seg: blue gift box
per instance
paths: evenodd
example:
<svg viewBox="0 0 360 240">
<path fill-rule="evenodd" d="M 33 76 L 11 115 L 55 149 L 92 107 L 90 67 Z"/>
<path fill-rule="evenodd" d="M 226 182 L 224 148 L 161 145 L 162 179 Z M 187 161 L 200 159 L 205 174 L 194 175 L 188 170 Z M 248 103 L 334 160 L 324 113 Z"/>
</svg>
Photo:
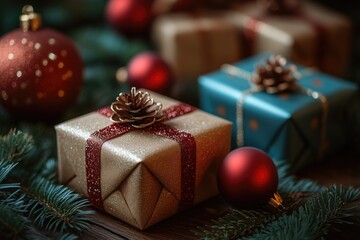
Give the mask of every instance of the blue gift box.
<svg viewBox="0 0 360 240">
<path fill-rule="evenodd" d="M 265 92 L 248 92 L 251 85 L 246 77 L 232 75 L 223 70 L 204 75 L 199 78 L 200 92 L 200 107 L 210 113 L 220 116 L 233 122 L 232 139 L 233 147 L 237 146 L 237 137 L 240 136 L 244 140 L 244 145 L 256 147 L 262 149 L 275 159 L 280 159 L 288 161 L 294 170 L 298 170 L 319 160 L 323 159 L 325 155 L 334 153 L 344 147 L 347 142 L 347 135 L 349 127 L 346 121 L 346 110 L 357 93 L 357 86 L 352 83 L 312 70 L 296 65 L 301 77 L 297 84 L 305 91 L 298 91 L 279 94 L 269 94 Z M 256 69 L 256 65 L 264 64 L 271 54 L 261 54 L 232 65 L 242 72 L 251 75 Z M 318 95 L 323 96 L 328 104 L 323 104 Z M 314 94 L 305 94 L 306 89 Z M 241 110 L 239 103 L 241 98 Z"/>
</svg>

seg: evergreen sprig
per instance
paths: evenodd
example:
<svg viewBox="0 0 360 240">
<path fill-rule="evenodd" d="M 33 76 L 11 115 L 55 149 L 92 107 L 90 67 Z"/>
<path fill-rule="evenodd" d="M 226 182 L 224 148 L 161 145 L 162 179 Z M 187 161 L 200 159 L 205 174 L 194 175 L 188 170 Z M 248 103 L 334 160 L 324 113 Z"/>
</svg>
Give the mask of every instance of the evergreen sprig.
<svg viewBox="0 0 360 240">
<path fill-rule="evenodd" d="M 11 129 L 9 133 L 7 135 L 0 137 L 0 161 L 4 161 L 10 163 L 18 162 L 24 158 L 31 150 L 33 146 L 33 140 L 31 136 L 22 132 Z"/>
<path fill-rule="evenodd" d="M 0 236 L 1 236 L 7 239 L 15 239 L 19 238 L 23 235 L 26 228 L 26 225 L 30 223 L 30 220 L 24 215 L 24 211 L 25 213 L 27 205 L 23 203 L 25 198 L 21 197 L 15 200 L 7 201 L 11 199 L 2 200 L 0 203 Z"/>
<path fill-rule="evenodd" d="M 76 232 L 88 228 L 91 220 L 89 216 L 92 212 L 88 210 L 82 210 L 90 205 L 88 201 L 80 198 L 80 196 L 64 186 L 58 185 L 54 183 L 56 161 L 52 158 L 48 158 L 44 154 L 39 161 L 35 158 L 41 156 L 40 152 L 52 152 L 51 148 L 47 150 L 44 143 L 40 149 L 36 149 L 38 145 L 30 135 L 12 129 L 8 134 L 0 137 L 0 238 L 11 239 L 76 239 Z M 52 148 L 54 145 L 50 143 L 47 147 Z M 43 135 L 42 140 L 47 137 Z"/>
<path fill-rule="evenodd" d="M 28 136 L 20 137 L 21 133 L 11 130 L 7 136 L 0 137 L 0 229 L 1 235 L 7 238 L 12 237 L 18 237 L 23 232 L 28 221 L 28 219 L 23 216 L 27 206 L 24 202 L 24 197 L 19 195 L 19 184 L 15 183 L 4 183 L 4 181 L 13 169 L 18 165 L 18 161 L 31 149 L 31 140 Z M 13 193 L 9 191 L 13 189 Z"/>
<path fill-rule="evenodd" d="M 222 239 L 232 239 L 238 236 L 243 236 L 248 234 L 264 225 L 267 221 L 268 222 L 275 217 L 272 213 L 261 210 L 251 211 L 253 210 L 242 210 L 230 209 L 228 213 L 221 218 L 213 221 L 213 225 L 201 227 L 196 231 L 194 233 L 199 236 L 203 239 L 209 240 Z"/>
<path fill-rule="evenodd" d="M 203 239 L 209 240 L 222 239 L 314 239 L 323 238 L 328 232 L 331 226 L 333 228 L 339 224 L 349 224 L 353 223 L 354 208 L 358 205 L 350 205 L 355 201 L 360 199 L 360 189 L 351 187 L 347 188 L 340 186 L 323 187 L 310 180 L 296 180 L 295 176 L 289 174 L 289 166 L 283 162 L 277 163 L 279 178 L 279 190 L 284 198 L 284 206 L 287 208 L 276 211 L 266 207 L 254 210 L 237 210 L 232 208 L 223 216 L 216 220 L 212 221 L 212 224 L 201 227 L 194 231 L 195 235 Z"/>
<path fill-rule="evenodd" d="M 88 215 L 93 213 L 93 211 L 85 211 L 84 208 L 89 207 L 89 202 L 85 199 L 81 199 L 79 195 L 75 193 L 71 190 L 64 186 L 54 184 L 43 178 L 39 177 L 32 181 L 26 194 L 31 199 L 30 201 L 31 209 L 29 213 L 32 218 L 34 218 L 35 223 L 49 231 L 60 231 L 60 233 L 70 229 L 77 230 L 86 229 L 90 223 Z"/>
<path fill-rule="evenodd" d="M 289 194 L 301 192 L 319 192 L 324 190 L 325 188 L 324 187 L 319 185 L 313 181 L 307 179 L 297 180 L 295 176 L 291 174 L 290 170 L 290 166 L 284 161 L 275 161 L 276 166 L 278 170 L 279 183 L 278 188 L 279 192 L 285 194 Z"/>
<path fill-rule="evenodd" d="M 10 188 L 15 188 L 19 186 L 19 184 L 9 183 L 11 184 L 2 183 L 5 178 L 7 177 L 17 164 L 18 163 L 9 163 L 6 161 L 1 161 L 0 159 L 0 190 L 2 190 Z"/>
<path fill-rule="evenodd" d="M 360 190 L 351 188 L 346 189 L 342 187 L 332 186 L 308 201 L 296 211 L 291 214 L 286 214 L 276 220 L 271 222 L 267 226 L 257 233 L 245 239 L 272 239 L 276 240 L 297 239 L 301 240 L 306 239 L 322 239 L 328 232 L 330 228 L 335 226 L 338 224 L 352 224 L 351 218 L 353 215 L 354 206 L 346 206 L 353 201 L 360 199 Z"/>
</svg>

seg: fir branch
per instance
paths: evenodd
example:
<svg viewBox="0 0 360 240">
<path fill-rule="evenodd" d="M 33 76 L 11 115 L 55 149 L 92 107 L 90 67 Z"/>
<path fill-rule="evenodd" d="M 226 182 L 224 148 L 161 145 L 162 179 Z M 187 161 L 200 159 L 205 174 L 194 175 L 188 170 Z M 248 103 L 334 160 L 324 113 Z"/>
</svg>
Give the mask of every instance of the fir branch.
<svg viewBox="0 0 360 240">
<path fill-rule="evenodd" d="M 80 199 L 79 195 L 74 193 L 66 187 L 56 185 L 50 182 L 55 180 L 55 174 L 56 162 L 54 158 L 48 158 L 48 153 L 53 152 L 53 146 L 51 142 L 48 144 L 41 144 L 42 148 L 37 148 L 32 151 L 34 144 L 33 138 L 29 135 L 15 130 L 11 130 L 8 135 L 0 137 L 0 224 L 1 236 L 5 238 L 19 238 L 23 237 L 27 238 L 44 239 L 74 239 L 77 237 L 72 233 L 77 230 L 82 230 L 88 227 L 90 219 L 88 215 L 93 212 L 81 210 L 88 205 L 88 200 Z M 1 183 L 6 180 L 8 182 L 13 180 L 21 182 L 22 186 L 22 190 L 27 189 L 23 195 L 19 190 L 20 183 Z M 41 233 L 36 227 L 40 227 Z"/>
<path fill-rule="evenodd" d="M 32 138 L 28 135 L 15 130 L 10 130 L 8 135 L 0 137 L 0 191 L 0 223 L 1 235 L 5 238 L 20 238 L 24 232 L 25 228 L 29 221 L 24 215 L 26 214 L 28 205 L 25 202 L 25 198 L 19 191 L 20 184 L 16 183 L 3 183 L 5 180 L 23 158 L 28 154 L 32 147 Z"/>
<path fill-rule="evenodd" d="M 68 230 L 84 230 L 89 226 L 91 219 L 88 215 L 94 213 L 91 211 L 86 211 L 81 209 L 89 206 L 88 200 L 79 198 L 80 196 L 64 186 L 54 184 L 42 178 L 37 177 L 31 184 L 26 194 L 31 200 L 30 216 L 34 218 L 34 222 L 40 226 L 40 227 L 52 232 L 59 231 L 61 233 Z"/>
<path fill-rule="evenodd" d="M 299 206 L 302 201 L 302 195 L 297 196 L 293 196 L 283 195 L 283 204 L 288 208 L 279 209 L 275 209 L 271 207 L 267 206 L 254 210 L 238 210 L 231 207 L 226 214 L 217 220 L 212 220 L 213 224 L 202 227 L 198 227 L 198 230 L 192 232 L 201 239 L 211 240 L 220 239 L 233 239 L 239 236 L 245 236 L 253 234 L 255 231 L 260 229 L 266 226 L 266 224 L 272 221 L 286 213 L 292 211 Z"/>
<path fill-rule="evenodd" d="M 330 226 L 337 224 L 352 223 L 352 219 L 354 207 L 348 204 L 360 198 L 360 189 L 339 187 L 334 186 L 327 188 L 318 185 L 314 182 L 309 180 L 303 180 L 297 181 L 295 176 L 288 174 L 289 166 L 281 161 L 278 165 L 279 183 L 279 191 L 283 194 L 285 210 L 279 211 L 271 211 L 264 207 L 253 211 L 232 209 L 224 216 L 213 222 L 213 224 L 198 228 L 200 230 L 193 233 L 202 239 L 232 239 L 238 237 L 244 237 L 248 236 L 248 239 L 311 239 L 323 236 L 328 231 Z"/>
<path fill-rule="evenodd" d="M 341 186 L 339 186 L 334 185 L 329 187 L 329 190 L 335 193 L 345 202 L 352 202 L 360 199 L 360 188 L 348 187 L 346 187 L 346 188 L 340 185 Z"/>
<path fill-rule="evenodd" d="M 227 214 L 215 221 L 209 226 L 199 227 L 199 231 L 194 231 L 194 234 L 203 239 L 231 239 L 240 236 L 244 236 L 252 234 L 256 231 L 266 226 L 266 224 L 287 212 L 291 212 L 300 205 L 300 199 L 308 195 L 303 192 L 318 192 L 323 190 L 324 188 L 309 180 L 304 180 L 296 181 L 295 176 L 289 174 L 289 167 L 287 163 L 281 161 L 277 163 L 279 179 L 279 191 L 284 199 L 284 204 L 288 208 L 281 211 L 274 211 L 265 207 L 253 211 L 247 210 L 239 210 L 231 209 Z"/>
<path fill-rule="evenodd" d="M 32 179 L 34 175 L 35 176 L 42 176 L 49 180 L 55 182 L 56 172 L 54 165 L 49 164 L 48 165 L 49 161 L 54 161 L 56 151 L 55 134 L 54 129 L 46 125 L 42 124 L 22 124 L 19 126 L 27 132 L 31 133 L 33 140 L 33 144 L 34 146 L 33 151 L 29 152 L 26 158 L 23 159 L 19 165 L 11 175 L 11 179 L 14 181 L 25 183 Z M 44 171 L 48 171 L 47 170 L 52 171 L 52 175 L 48 172 L 44 175 Z"/>
<path fill-rule="evenodd" d="M 6 161 L 10 163 L 14 162 L 18 162 L 21 160 L 29 153 L 33 146 L 33 141 L 31 136 L 25 133 L 15 130 L 12 129 L 7 135 L 0 137 L 0 160 L 2 161 Z"/>
<path fill-rule="evenodd" d="M 246 238 L 247 239 L 287 239 L 316 239 L 323 238 L 334 224 L 352 224 L 351 218 L 353 214 L 354 207 L 350 207 L 346 206 L 353 201 L 360 199 L 360 193 L 359 189 L 347 188 L 333 186 L 322 192 L 316 197 L 309 200 L 296 211 L 289 215 L 284 215 L 271 223 L 263 229 L 250 237 Z"/>
<path fill-rule="evenodd" d="M 5 179 L 7 177 L 17 164 L 18 163 L 9 163 L 5 161 L 0 161 L 0 199 L 3 199 L 6 194 L 4 191 L 10 189 L 18 189 L 20 185 L 21 184 L 15 183 L 2 183 Z"/>
<path fill-rule="evenodd" d="M 79 238 L 75 235 L 69 233 L 65 233 L 67 234 L 64 234 L 60 236 L 59 236 L 58 240 L 74 240 Z"/>
<path fill-rule="evenodd" d="M 57 175 L 56 177 L 57 161 L 53 158 L 49 159 L 44 163 L 44 164 L 43 168 L 39 171 L 38 176 L 47 179 L 47 180 L 52 182 L 55 183 L 56 179 Z"/>
<path fill-rule="evenodd" d="M 8 162 L 3 160 L 2 162 L 0 159 L 0 183 L 4 181 L 4 180 L 8 175 L 14 168 L 17 164 L 18 163 L 8 163 Z M 1 186 L 0 188 L 1 190 Z"/>
<path fill-rule="evenodd" d="M 194 234 L 202 239 L 210 240 L 221 239 L 233 239 L 234 237 L 246 235 L 252 232 L 256 229 L 261 227 L 267 222 L 268 222 L 275 217 L 272 213 L 261 210 L 251 211 L 253 210 L 242 210 L 230 209 L 226 215 L 222 217 L 217 220 L 213 221 L 213 225 L 203 227 L 199 227 L 198 230 L 194 231 Z"/>
<path fill-rule="evenodd" d="M 16 191 L 5 199 L 1 200 L 0 205 L 0 236 L 6 238 L 10 238 L 15 239 L 20 238 L 23 234 L 27 224 L 30 222 L 24 215 L 27 211 L 28 206 L 24 203 L 25 199 L 24 196 L 16 197 L 16 196 L 20 192 Z"/>
<path fill-rule="evenodd" d="M 288 194 L 302 192 L 319 192 L 324 190 L 325 188 L 322 186 L 320 186 L 313 181 L 305 179 L 303 180 L 297 180 L 295 176 L 290 174 L 290 166 L 284 161 L 278 161 L 280 162 L 275 162 L 278 170 L 279 182 L 278 189 L 280 193 L 284 194 Z"/>
<path fill-rule="evenodd" d="M 31 183 L 34 178 L 40 177 L 45 179 L 53 183 L 56 183 L 57 176 L 56 175 L 57 161 L 54 159 L 49 159 L 46 161 L 41 162 L 41 164 L 37 163 L 40 167 L 42 163 L 43 164 L 42 168 L 37 169 L 37 168 L 29 170 L 28 170 L 21 165 L 11 173 L 12 180 L 18 180 L 22 185 L 26 187 L 27 186 Z M 17 176 L 22 176 L 19 178 L 15 177 Z"/>
</svg>

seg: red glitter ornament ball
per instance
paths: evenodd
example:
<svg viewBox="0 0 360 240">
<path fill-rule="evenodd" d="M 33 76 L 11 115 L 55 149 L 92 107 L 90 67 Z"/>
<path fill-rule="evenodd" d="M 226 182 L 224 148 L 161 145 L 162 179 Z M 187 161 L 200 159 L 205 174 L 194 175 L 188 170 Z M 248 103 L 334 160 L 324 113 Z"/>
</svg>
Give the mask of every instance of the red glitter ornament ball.
<svg viewBox="0 0 360 240">
<path fill-rule="evenodd" d="M 4 108 L 14 116 L 24 119 L 29 119 L 44 120 L 54 118 L 63 112 L 74 103 L 80 91 L 83 82 L 82 73 L 83 65 L 80 56 L 71 40 L 59 32 L 45 28 L 40 28 L 40 21 L 37 14 L 33 13 L 32 8 L 25 8 L 30 6 L 24 6 L 23 12 L 28 22 L 22 22 L 22 29 L 15 30 L 7 34 L 0 39 L 0 70 L 1 74 L 0 79 L 0 102 Z M 32 19 L 30 15 L 37 18 Z"/>
<path fill-rule="evenodd" d="M 273 195 L 277 192 L 278 182 L 278 175 L 276 167 L 270 157 L 262 151 L 258 149 L 250 147 L 242 147 L 230 152 L 223 161 L 220 166 L 218 173 L 218 187 L 221 194 L 225 200 L 233 206 L 239 208 L 251 208 L 258 207 L 268 202 Z"/>
<path fill-rule="evenodd" d="M 130 61 L 127 67 L 128 83 L 130 86 L 138 88 L 145 88 L 157 92 L 164 94 L 168 94 L 170 90 L 174 81 L 173 74 L 168 64 L 158 55 L 154 53 L 150 52 L 146 52 L 137 55 Z"/>
<path fill-rule="evenodd" d="M 110 0 L 107 5 L 106 10 L 106 16 L 107 20 L 111 26 L 119 31 L 124 34 L 129 36 L 138 35 L 145 33 L 148 29 L 153 18 L 151 10 L 151 0 Z"/>
</svg>

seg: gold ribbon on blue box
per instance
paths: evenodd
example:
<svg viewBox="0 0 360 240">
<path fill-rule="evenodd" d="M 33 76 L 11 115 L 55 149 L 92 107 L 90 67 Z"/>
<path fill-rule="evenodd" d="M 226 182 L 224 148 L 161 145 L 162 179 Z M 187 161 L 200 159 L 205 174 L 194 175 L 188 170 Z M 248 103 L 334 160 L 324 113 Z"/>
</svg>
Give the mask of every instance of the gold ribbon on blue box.
<svg viewBox="0 0 360 240">
<path fill-rule="evenodd" d="M 265 151 L 275 159 L 282 159 L 287 161 L 291 166 L 293 170 L 298 170 L 319 160 L 323 159 L 326 154 L 331 154 L 341 149 L 346 145 L 349 127 L 346 121 L 346 112 L 357 93 L 357 85 L 296 64 L 297 89 L 290 91 L 284 91 L 274 94 L 259 90 L 256 85 L 250 82 L 259 65 L 263 64 L 270 58 L 271 54 L 261 54 L 232 65 L 228 65 L 218 71 L 201 76 L 199 80 L 200 90 L 200 107 L 208 112 L 225 118 L 233 122 L 232 136 L 233 148 L 244 145 L 256 147 Z"/>
</svg>

